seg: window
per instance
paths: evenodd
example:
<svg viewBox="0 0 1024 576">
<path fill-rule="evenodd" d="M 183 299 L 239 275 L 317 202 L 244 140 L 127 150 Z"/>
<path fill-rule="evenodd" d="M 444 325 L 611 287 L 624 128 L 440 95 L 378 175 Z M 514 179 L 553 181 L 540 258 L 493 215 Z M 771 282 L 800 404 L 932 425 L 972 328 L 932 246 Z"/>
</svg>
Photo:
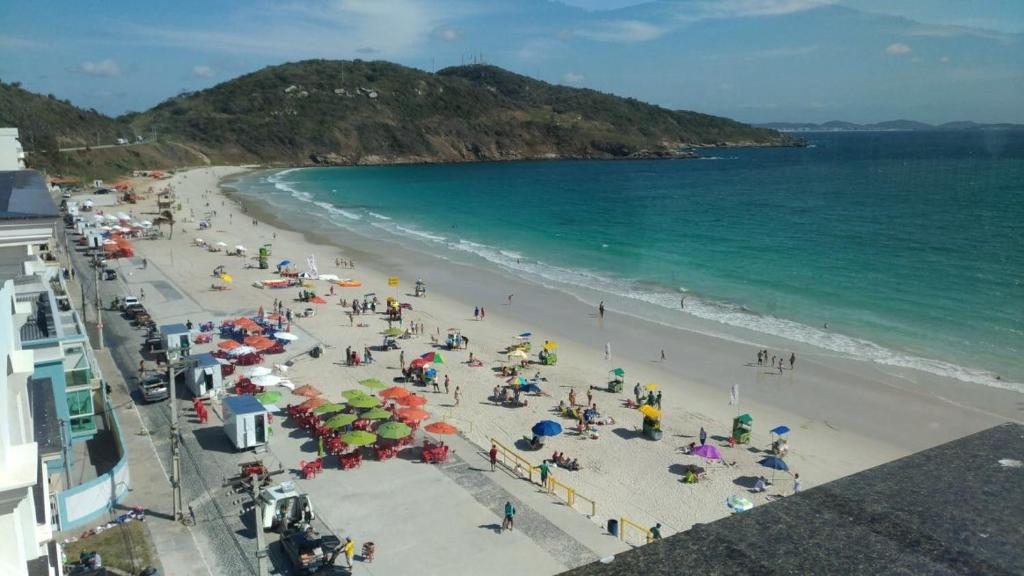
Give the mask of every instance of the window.
<svg viewBox="0 0 1024 576">
<path fill-rule="evenodd" d="M 72 436 L 92 434 L 96 431 L 96 425 L 94 415 L 95 411 L 93 401 L 92 394 L 89 389 L 82 390 L 68 391 L 67 396 L 67 402 Z"/>
</svg>

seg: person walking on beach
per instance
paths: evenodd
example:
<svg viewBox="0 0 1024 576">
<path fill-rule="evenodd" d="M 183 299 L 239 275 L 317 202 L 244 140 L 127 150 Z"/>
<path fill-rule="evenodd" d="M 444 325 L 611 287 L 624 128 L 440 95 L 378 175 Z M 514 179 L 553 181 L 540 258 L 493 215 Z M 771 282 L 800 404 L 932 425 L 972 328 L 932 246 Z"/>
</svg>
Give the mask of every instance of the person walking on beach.
<svg viewBox="0 0 1024 576">
<path fill-rule="evenodd" d="M 454 394 L 455 406 L 459 406 L 461 398 L 461 390 L 459 386 L 456 386 Z"/>
<path fill-rule="evenodd" d="M 504 518 L 502 526 L 503 530 L 508 529 L 506 530 L 512 531 L 514 528 L 514 517 L 516 513 L 516 510 L 514 506 L 510 501 L 506 501 L 504 508 Z"/>
<path fill-rule="evenodd" d="M 541 482 L 541 486 L 547 489 L 548 483 L 548 479 L 550 471 L 547 461 L 543 461 L 539 467 Z"/>
<path fill-rule="evenodd" d="M 440 393 L 440 391 L 438 383 L 437 378 L 433 378 L 435 379 L 432 379 L 433 391 L 436 393 Z"/>
<path fill-rule="evenodd" d="M 699 439 L 701 446 L 705 446 L 707 438 L 707 434 L 704 428 L 702 427 L 701 426 L 699 433 Z"/>
<path fill-rule="evenodd" d="M 474 308 L 474 320 L 475 320 L 479 321 L 480 313 L 480 309 L 478 306 Z"/>
<path fill-rule="evenodd" d="M 795 364 L 796 356 L 795 358 L 795 353 L 791 353 L 789 360 L 790 369 L 793 370 Z"/>
<path fill-rule="evenodd" d="M 509 294 L 507 298 L 508 302 L 508 306 L 512 306 L 513 294 Z"/>
<path fill-rule="evenodd" d="M 144 289 L 140 288 L 139 297 L 140 302 L 145 300 L 145 294 Z"/>
<path fill-rule="evenodd" d="M 450 376 L 447 374 L 445 375 L 444 384 L 445 394 L 449 393 L 450 380 Z"/>
<path fill-rule="evenodd" d="M 666 355 L 664 349 L 661 349 L 660 358 L 663 363 L 666 359 Z"/>
<path fill-rule="evenodd" d="M 778 369 L 780 376 L 783 372 L 783 368 L 784 362 L 782 358 L 779 358 L 778 363 Z"/>
<path fill-rule="evenodd" d="M 571 408 L 575 407 L 576 405 L 576 397 L 575 390 L 574 388 L 570 390 L 569 395 L 569 403 Z"/>
<path fill-rule="evenodd" d="M 605 360 L 610 360 L 611 356 L 611 347 L 610 342 L 605 344 Z"/>
<path fill-rule="evenodd" d="M 589 406 L 593 404 L 593 394 L 592 389 L 588 387 L 587 394 L 587 406 Z"/>
<path fill-rule="evenodd" d="M 496 445 L 492 443 L 492 445 L 489 451 L 489 456 L 492 473 L 496 470 L 498 451 Z"/>
<path fill-rule="evenodd" d="M 802 487 L 801 484 L 800 477 L 799 473 L 794 474 L 794 478 L 793 493 L 794 495 L 800 492 Z"/>
<path fill-rule="evenodd" d="M 480 307 L 480 321 L 483 321 L 485 317 L 485 309 L 482 307 Z"/>
<path fill-rule="evenodd" d="M 659 390 L 655 398 L 655 406 L 660 410 L 662 407 L 662 392 L 663 391 Z"/>
<path fill-rule="evenodd" d="M 762 351 L 758 349 L 757 356 L 757 366 L 761 366 L 762 364 Z"/>
<path fill-rule="evenodd" d="M 636 404 L 640 405 L 641 395 L 641 389 L 640 382 L 637 382 L 634 388 L 634 395 L 636 400 Z"/>
<path fill-rule="evenodd" d="M 343 551 L 346 558 L 347 565 L 350 569 L 353 565 L 354 551 L 355 548 L 354 543 L 350 537 L 346 537 L 345 543 L 343 547 Z"/>
<path fill-rule="evenodd" d="M 404 373 L 405 367 L 405 361 L 404 350 L 403 350 L 401 351 L 400 352 L 400 368 Z"/>
<path fill-rule="evenodd" d="M 598 311 L 599 309 L 599 317 L 602 318 L 604 317 L 604 313 L 605 309 L 603 299 L 599 304 Z"/>
</svg>

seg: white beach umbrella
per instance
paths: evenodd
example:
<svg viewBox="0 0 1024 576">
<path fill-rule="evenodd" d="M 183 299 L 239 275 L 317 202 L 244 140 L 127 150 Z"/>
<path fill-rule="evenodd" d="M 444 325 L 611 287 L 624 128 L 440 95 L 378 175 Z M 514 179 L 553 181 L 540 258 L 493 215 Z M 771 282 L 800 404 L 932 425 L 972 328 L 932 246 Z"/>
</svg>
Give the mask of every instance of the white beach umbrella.
<svg viewBox="0 0 1024 576">
<path fill-rule="evenodd" d="M 248 378 L 256 378 L 269 375 L 273 372 L 270 368 L 263 366 L 255 366 L 245 371 Z"/>
<path fill-rule="evenodd" d="M 147 220 L 143 220 L 139 225 L 143 228 L 148 228 L 152 227 L 152 222 Z"/>
<path fill-rule="evenodd" d="M 215 245 L 219 247 L 226 247 L 227 245 L 227 244 L 221 241 L 219 243 L 218 241 Z"/>
<path fill-rule="evenodd" d="M 290 341 L 296 341 L 298 338 L 298 336 L 294 334 L 286 332 L 278 332 L 274 334 L 274 338 L 279 340 Z"/>
<path fill-rule="evenodd" d="M 323 281 L 334 282 L 341 280 L 337 275 L 331 274 L 320 274 L 318 279 Z"/>
<path fill-rule="evenodd" d="M 236 245 L 235 248 L 236 251 L 242 252 L 246 252 L 247 250 L 248 249 L 244 246 L 242 245 Z"/>
<path fill-rule="evenodd" d="M 256 352 L 256 349 L 250 346 L 241 345 L 227 352 L 229 356 L 242 356 L 251 353 Z"/>
<path fill-rule="evenodd" d="M 253 383 L 259 386 L 269 387 L 276 386 L 280 384 L 282 380 L 280 377 L 273 375 L 267 375 L 252 378 Z"/>
</svg>

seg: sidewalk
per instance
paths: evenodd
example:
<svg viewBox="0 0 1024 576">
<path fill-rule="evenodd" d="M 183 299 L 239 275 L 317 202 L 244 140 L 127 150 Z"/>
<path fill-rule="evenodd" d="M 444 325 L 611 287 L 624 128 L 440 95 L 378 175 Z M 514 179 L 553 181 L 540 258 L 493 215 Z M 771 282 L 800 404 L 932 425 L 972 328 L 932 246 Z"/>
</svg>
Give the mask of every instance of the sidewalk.
<svg viewBox="0 0 1024 576">
<path fill-rule="evenodd" d="M 125 381 L 107 350 L 96 351 L 96 357 L 105 378 L 112 388 L 110 398 L 119 418 L 126 445 L 131 482 L 130 492 L 121 505 L 125 509 L 140 505 L 146 509 L 146 524 L 157 555 L 157 566 L 165 576 L 215 574 L 207 563 L 190 530 L 180 523 L 172 521 L 172 498 L 169 477 L 157 452 L 157 444 L 161 445 L 161 450 L 169 450 L 169 438 L 153 438 L 145 427 L 131 397 Z"/>
</svg>

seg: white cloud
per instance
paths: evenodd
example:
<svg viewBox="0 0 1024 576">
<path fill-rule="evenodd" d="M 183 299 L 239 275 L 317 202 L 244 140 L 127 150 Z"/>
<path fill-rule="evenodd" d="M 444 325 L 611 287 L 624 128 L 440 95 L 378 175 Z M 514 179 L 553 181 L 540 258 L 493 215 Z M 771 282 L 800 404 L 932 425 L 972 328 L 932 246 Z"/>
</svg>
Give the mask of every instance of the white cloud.
<svg viewBox="0 0 1024 576">
<path fill-rule="evenodd" d="M 434 33 L 435 37 L 446 42 L 454 42 L 462 39 L 464 33 L 460 29 L 448 26 L 443 26 L 435 29 Z"/>
<path fill-rule="evenodd" d="M 563 82 L 570 84 L 574 84 L 579 83 L 583 81 L 585 77 L 581 74 L 576 73 L 571 71 L 565 73 L 562 77 Z"/>
<path fill-rule="evenodd" d="M 571 32 L 572 35 L 603 42 L 624 43 L 630 43 L 643 42 L 655 39 L 664 34 L 668 30 L 652 24 L 637 20 L 617 20 L 611 21 L 597 22 L 590 27 L 576 29 Z"/>
<path fill-rule="evenodd" d="M 908 45 L 903 43 L 892 43 L 885 48 L 885 54 L 893 56 L 904 55 L 912 52 L 912 48 Z"/>
<path fill-rule="evenodd" d="M 84 61 L 76 70 L 81 73 L 88 75 L 95 76 L 113 77 L 121 75 L 121 70 L 118 64 L 113 59 L 106 59 L 99 61 Z"/>
<path fill-rule="evenodd" d="M 711 19 L 758 17 L 783 15 L 807 10 L 827 5 L 833 4 L 835 0 L 700 0 L 680 5 L 685 8 L 678 13 L 677 19 L 682 22 L 694 22 Z"/>
<path fill-rule="evenodd" d="M 212 78 L 215 74 L 214 70 L 211 67 L 203 65 L 197 65 L 192 68 L 192 74 L 197 77 L 204 78 Z"/>
</svg>

